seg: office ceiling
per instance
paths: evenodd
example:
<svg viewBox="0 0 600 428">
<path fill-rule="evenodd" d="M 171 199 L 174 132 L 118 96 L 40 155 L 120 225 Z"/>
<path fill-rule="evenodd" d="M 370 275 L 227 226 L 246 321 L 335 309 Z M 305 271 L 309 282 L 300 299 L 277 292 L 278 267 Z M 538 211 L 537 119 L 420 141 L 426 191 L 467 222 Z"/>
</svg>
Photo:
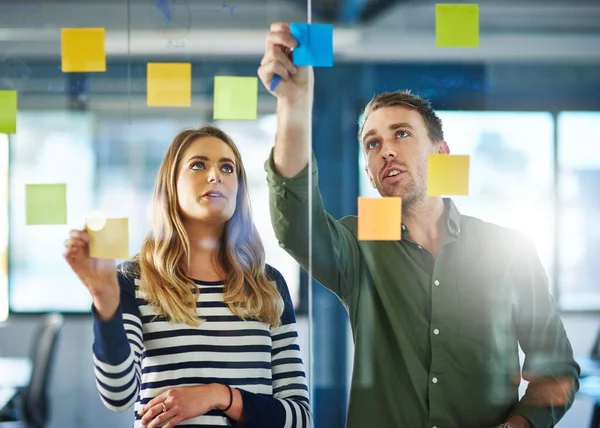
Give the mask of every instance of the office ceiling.
<svg viewBox="0 0 600 428">
<path fill-rule="evenodd" d="M 435 0 L 313 0 L 311 4 L 312 22 L 332 23 L 335 27 L 334 42 L 336 61 L 525 61 L 600 62 L 600 0 L 480 0 L 480 47 L 476 49 L 440 49 L 435 47 Z M 0 5 L 0 54 L 19 55 L 28 58 L 45 58 L 60 54 L 60 27 L 106 27 L 106 46 L 108 54 L 118 57 L 176 56 L 190 58 L 217 56 L 243 57 L 260 55 L 264 48 L 264 37 L 272 21 L 307 22 L 308 3 L 302 0 L 18 0 L 1 0 Z"/>
</svg>

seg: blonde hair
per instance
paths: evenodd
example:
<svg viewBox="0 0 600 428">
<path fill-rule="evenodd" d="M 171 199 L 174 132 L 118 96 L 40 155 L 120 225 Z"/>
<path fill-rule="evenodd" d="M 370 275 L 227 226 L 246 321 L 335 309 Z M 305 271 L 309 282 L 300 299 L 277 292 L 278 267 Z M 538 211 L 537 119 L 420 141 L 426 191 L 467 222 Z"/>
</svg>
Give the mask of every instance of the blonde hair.
<svg viewBox="0 0 600 428">
<path fill-rule="evenodd" d="M 225 224 L 219 247 L 218 260 L 226 274 L 224 286 L 224 300 L 234 314 L 244 319 L 252 318 L 275 326 L 279 325 L 284 305 L 274 279 L 269 279 L 265 271 L 265 256 L 263 244 L 252 219 L 246 174 L 239 151 L 233 141 L 226 133 L 211 125 L 206 125 L 196 129 L 184 130 L 175 137 L 165 155 L 159 170 L 154 188 L 152 230 L 142 244 L 140 251 L 132 260 L 134 273 L 140 275 L 140 290 L 150 305 L 154 307 L 158 314 L 166 317 L 169 321 L 197 326 L 202 322 L 195 309 L 199 291 L 197 285 L 187 277 L 181 267 L 183 261 L 190 264 L 190 242 L 181 219 L 176 189 L 178 170 L 185 150 L 192 141 L 204 137 L 215 137 L 227 144 L 233 150 L 238 178 L 238 188 L 235 213 Z"/>
</svg>

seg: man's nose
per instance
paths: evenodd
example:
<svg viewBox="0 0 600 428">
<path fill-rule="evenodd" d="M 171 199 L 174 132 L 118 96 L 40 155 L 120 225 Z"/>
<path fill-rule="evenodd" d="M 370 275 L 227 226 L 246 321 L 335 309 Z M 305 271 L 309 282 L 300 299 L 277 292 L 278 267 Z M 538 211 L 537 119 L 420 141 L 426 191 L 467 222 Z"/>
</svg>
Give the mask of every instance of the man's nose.
<svg viewBox="0 0 600 428">
<path fill-rule="evenodd" d="M 380 152 L 381 156 L 385 159 L 392 158 L 396 158 L 397 154 L 395 147 L 393 147 L 393 143 L 384 141 L 382 144 L 382 148 Z"/>
</svg>

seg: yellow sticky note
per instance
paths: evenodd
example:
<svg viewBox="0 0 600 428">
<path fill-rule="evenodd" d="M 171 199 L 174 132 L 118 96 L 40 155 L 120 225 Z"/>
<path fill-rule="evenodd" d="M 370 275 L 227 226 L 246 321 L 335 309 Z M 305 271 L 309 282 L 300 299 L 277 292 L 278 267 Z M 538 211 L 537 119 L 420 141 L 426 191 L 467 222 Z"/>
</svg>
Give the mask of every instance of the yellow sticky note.
<svg viewBox="0 0 600 428">
<path fill-rule="evenodd" d="M 358 200 L 358 240 L 391 240 L 393 241 L 401 239 L 401 223 L 402 199 L 397 197 L 369 198 L 361 197 Z"/>
<path fill-rule="evenodd" d="M 26 184 L 26 225 L 63 225 L 67 223 L 66 184 Z"/>
<path fill-rule="evenodd" d="M 147 63 L 147 105 L 155 107 L 190 107 L 192 95 L 191 82 L 191 72 L 192 68 L 191 63 Z"/>
<path fill-rule="evenodd" d="M 429 154 L 428 163 L 428 173 L 427 196 L 468 195 L 469 187 L 469 167 L 470 163 L 468 155 Z"/>
<path fill-rule="evenodd" d="M 229 120 L 256 120 L 257 116 L 258 88 L 258 79 L 254 77 L 220 76 L 215 76 L 214 81 L 214 103 L 213 107 L 214 111 L 213 117 L 216 121 L 222 119 Z"/>
<path fill-rule="evenodd" d="M 62 72 L 106 72 L 105 34 L 105 28 L 63 28 L 61 31 L 61 40 Z"/>
<path fill-rule="evenodd" d="M 479 4 L 436 4 L 436 47 L 479 47 Z"/>
<path fill-rule="evenodd" d="M 17 92 L 12 90 L 0 90 L 0 133 L 9 134 L 15 134 L 16 132 L 17 101 Z"/>
<path fill-rule="evenodd" d="M 104 227 L 99 230 L 88 229 L 88 233 L 90 237 L 90 256 L 93 258 L 108 259 L 122 259 L 124 260 L 129 258 L 129 243 L 128 218 L 107 218 Z"/>
</svg>

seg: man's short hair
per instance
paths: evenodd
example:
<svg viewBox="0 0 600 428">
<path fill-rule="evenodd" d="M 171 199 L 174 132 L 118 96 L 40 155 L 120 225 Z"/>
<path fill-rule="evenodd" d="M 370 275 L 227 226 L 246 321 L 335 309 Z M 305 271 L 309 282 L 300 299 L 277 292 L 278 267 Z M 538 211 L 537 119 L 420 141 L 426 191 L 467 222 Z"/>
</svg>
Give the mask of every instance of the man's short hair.
<svg viewBox="0 0 600 428">
<path fill-rule="evenodd" d="M 416 95 L 411 94 L 409 90 L 404 91 L 384 92 L 373 97 L 365 107 L 362 117 L 359 124 L 359 140 L 364 130 L 364 125 L 369 115 L 378 109 L 390 107 L 404 107 L 418 111 L 421 115 L 425 123 L 430 140 L 435 141 L 444 140 L 442 126 L 442 122 L 428 101 Z"/>
</svg>

